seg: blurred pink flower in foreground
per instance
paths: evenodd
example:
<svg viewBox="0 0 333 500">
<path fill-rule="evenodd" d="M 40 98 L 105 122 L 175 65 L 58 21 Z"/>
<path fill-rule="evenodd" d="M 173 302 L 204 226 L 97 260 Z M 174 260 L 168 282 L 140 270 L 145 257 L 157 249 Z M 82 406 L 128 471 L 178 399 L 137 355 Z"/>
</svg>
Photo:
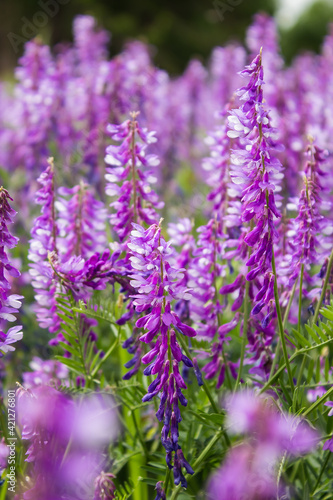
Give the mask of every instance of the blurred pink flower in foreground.
<svg viewBox="0 0 333 500">
<path fill-rule="evenodd" d="M 21 389 L 18 394 L 18 415 L 22 438 L 30 441 L 26 461 L 30 463 L 33 486 L 24 492 L 22 498 L 26 499 L 54 500 L 59 499 L 84 500 L 93 498 L 95 488 L 94 481 L 108 465 L 106 458 L 106 451 L 109 444 L 116 438 L 119 429 L 113 400 L 109 395 L 95 394 L 85 395 L 74 399 L 48 386 L 41 385 L 31 390 Z"/>
<path fill-rule="evenodd" d="M 231 449 L 223 465 L 210 481 L 208 489 L 208 498 L 212 500 L 217 498 L 221 500 L 272 500 L 280 492 L 281 488 L 277 479 L 277 472 L 278 464 L 285 452 L 294 455 L 304 454 L 314 449 L 318 442 L 318 433 L 300 418 L 278 412 L 272 401 L 255 396 L 254 392 L 246 391 L 230 397 L 227 403 L 227 426 L 229 433 L 247 435 L 246 442 Z"/>
</svg>

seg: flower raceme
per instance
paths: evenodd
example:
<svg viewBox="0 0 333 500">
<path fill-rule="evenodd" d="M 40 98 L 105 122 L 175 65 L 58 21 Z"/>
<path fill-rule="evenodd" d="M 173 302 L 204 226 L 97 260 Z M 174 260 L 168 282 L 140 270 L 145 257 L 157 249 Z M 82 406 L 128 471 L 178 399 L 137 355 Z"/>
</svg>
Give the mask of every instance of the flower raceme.
<svg viewBox="0 0 333 500">
<path fill-rule="evenodd" d="M 105 288 L 109 273 L 118 255 L 114 254 L 111 258 L 107 247 L 105 226 L 106 218 L 106 210 L 101 202 L 95 199 L 90 189 L 83 182 L 71 189 L 67 188 L 60 188 L 61 199 L 57 200 L 55 195 L 53 159 L 50 157 L 48 166 L 38 179 L 41 187 L 36 194 L 36 203 L 41 205 L 41 215 L 35 219 L 31 233 L 29 256 L 30 263 L 30 273 L 35 291 L 37 321 L 42 328 L 48 328 L 51 333 L 57 336 L 49 342 L 55 344 L 64 339 L 60 331 L 60 322 L 57 312 L 57 305 L 56 300 L 63 283 L 72 291 L 75 298 L 86 300 L 90 297 L 92 289 L 98 289 Z"/>
<path fill-rule="evenodd" d="M 324 240 L 323 236 L 328 229 L 330 224 L 321 213 L 323 202 L 321 194 L 323 190 L 321 179 L 325 174 L 321 167 L 326 160 L 324 151 L 314 144 L 312 139 L 307 147 L 306 153 L 307 157 L 304 174 L 304 181 L 305 185 L 301 192 L 298 204 L 298 214 L 295 219 L 291 219 L 290 229 L 288 233 L 289 238 L 288 242 L 291 250 L 287 264 L 289 271 L 289 287 L 293 284 L 300 273 L 301 266 L 304 265 L 306 271 L 309 271 L 310 266 L 319 262 L 324 250 Z"/>
<path fill-rule="evenodd" d="M 131 118 L 120 125 L 108 125 L 107 130 L 114 141 L 122 141 L 120 145 L 109 145 L 106 149 L 105 161 L 109 166 L 105 177 L 107 182 L 106 194 L 112 197 L 116 196 L 117 200 L 111 203 L 111 207 L 116 211 L 110 217 L 110 221 L 121 243 L 127 238 L 131 230 L 131 224 L 143 222 L 150 225 L 158 222 L 158 216 L 155 210 L 163 207 L 163 203 L 158 201 L 158 195 L 149 186 L 157 180 L 151 168 L 160 164 L 157 156 L 152 154 L 146 155 L 146 149 L 148 144 L 156 143 L 155 132 L 149 132 L 145 129 L 140 127 L 137 120 L 138 112 L 131 112 Z"/>
<path fill-rule="evenodd" d="M 14 277 L 19 277 L 20 273 L 10 262 L 5 248 L 10 249 L 15 248 L 19 239 L 11 235 L 7 225 L 13 223 L 13 218 L 16 213 L 11 207 L 9 202 L 13 200 L 6 189 L 1 186 L 0 189 L 0 356 L 16 349 L 11 345 L 22 338 L 22 326 L 16 326 L 9 328 L 5 334 L 4 329 L 6 321 L 13 322 L 17 318 L 13 315 L 17 313 L 21 305 L 20 300 L 24 297 L 14 294 L 10 294 L 10 290 L 11 286 L 8 280 L 8 275 Z"/>
<path fill-rule="evenodd" d="M 89 259 L 96 252 L 100 253 L 104 251 L 107 246 L 106 237 L 105 225 L 107 217 L 107 212 L 102 202 L 95 199 L 88 186 L 82 180 L 80 184 L 71 189 L 67 188 L 59 188 L 59 192 L 62 196 L 61 200 L 56 200 L 56 207 L 60 213 L 60 217 L 58 221 L 59 231 L 59 251 L 62 256 L 62 260 L 66 261 L 71 257 L 75 255 L 80 256 L 85 259 Z M 67 195 L 71 195 L 69 199 L 64 198 Z"/>
<path fill-rule="evenodd" d="M 37 192 L 35 198 L 36 203 L 41 205 L 41 215 L 35 219 L 31 232 L 30 247 L 28 257 L 31 262 L 29 271 L 32 278 L 32 285 L 35 290 L 35 296 L 36 304 L 35 309 L 38 323 L 43 328 L 48 328 L 51 334 L 57 333 L 60 327 L 60 321 L 56 311 L 56 294 L 58 286 L 54 276 L 54 273 L 48 260 L 49 253 L 57 253 L 56 240 L 59 231 L 56 223 L 55 208 L 54 169 L 53 159 L 49 158 L 46 170 L 39 176 L 38 181 L 41 187 Z"/>
<path fill-rule="evenodd" d="M 231 109 L 229 119 L 229 137 L 238 138 L 241 145 L 240 149 L 234 150 L 231 156 L 232 165 L 230 174 L 233 182 L 242 186 L 242 222 L 251 224 L 244 237 L 244 242 L 253 250 L 245 265 L 251 267 L 245 278 L 249 281 L 263 278 L 262 282 L 256 281 L 258 292 L 254 299 L 255 304 L 252 310 L 252 314 L 257 314 L 272 302 L 273 296 L 274 276 L 272 272 L 272 265 L 273 245 L 278 236 L 274 221 L 282 216 L 277 208 L 275 192 L 280 189 L 279 182 L 282 177 L 282 166 L 278 159 L 272 155 L 282 149 L 274 139 L 275 130 L 271 128 L 269 116 L 263 105 L 263 72 L 261 51 L 246 69 L 241 72 L 241 76 L 250 78 L 249 83 L 238 90 L 237 94 L 244 103 L 239 109 Z"/>
<path fill-rule="evenodd" d="M 133 270 L 131 284 L 138 292 L 134 297 L 133 303 L 138 313 L 144 312 L 148 313 L 136 321 L 136 328 L 145 328 L 146 332 L 139 338 L 143 342 L 150 345 L 151 350 L 143 356 L 142 362 L 149 365 L 144 370 L 145 376 L 156 375 L 155 379 L 148 388 L 148 393 L 144 396 L 143 401 L 150 401 L 160 393 L 160 403 L 156 416 L 163 424 L 161 441 L 167 453 L 166 457 L 167 465 L 173 469 L 175 485 L 181 483 L 185 488 L 187 484 L 181 469 L 185 468 L 188 473 L 192 474 L 193 470 L 186 460 L 178 443 L 179 432 L 178 425 L 182 419 L 178 404 L 187 405 L 187 401 L 182 393 L 187 387 L 179 371 L 179 365 L 182 361 L 185 366 L 192 367 L 193 365 L 189 358 L 183 354 L 177 340 L 176 331 L 181 335 L 193 338 L 196 334 L 194 329 L 183 323 L 172 309 L 170 304 L 174 300 L 190 300 L 189 290 L 182 285 L 183 274 L 181 269 L 173 268 L 169 261 L 172 257 L 173 253 L 161 234 L 161 229 L 159 225 L 153 224 L 146 230 L 134 223 L 128 246 L 132 254 L 130 259 Z"/>
</svg>

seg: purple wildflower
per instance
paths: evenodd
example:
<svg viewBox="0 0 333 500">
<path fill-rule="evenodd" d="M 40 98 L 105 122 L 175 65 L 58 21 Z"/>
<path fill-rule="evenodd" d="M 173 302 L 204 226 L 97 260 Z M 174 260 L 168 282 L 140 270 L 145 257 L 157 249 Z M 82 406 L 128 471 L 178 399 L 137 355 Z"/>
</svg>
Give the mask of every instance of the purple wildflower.
<svg viewBox="0 0 333 500">
<path fill-rule="evenodd" d="M 0 356 L 16 349 L 11 345 L 22 338 L 22 326 L 16 326 L 12 327 L 6 332 L 3 331 L 7 321 L 12 322 L 16 320 L 15 314 L 17 313 L 21 305 L 20 300 L 24 297 L 14 294 L 9 294 L 11 286 L 7 278 L 10 276 L 15 277 L 19 277 L 20 273 L 11 263 L 6 252 L 5 248 L 11 249 L 16 246 L 18 239 L 10 234 L 8 227 L 9 224 L 13 223 L 13 218 L 16 213 L 9 204 L 9 200 L 13 201 L 7 190 L 1 186 L 0 189 Z"/>
<path fill-rule="evenodd" d="M 111 500 L 115 499 L 115 492 L 116 488 L 113 481 L 115 477 L 113 474 L 102 471 L 96 479 L 94 483 L 95 487 L 94 497 L 93 500 Z"/>
<path fill-rule="evenodd" d="M 122 143 L 118 146 L 114 145 L 108 146 L 106 150 L 105 162 L 113 168 L 107 168 L 106 179 L 108 183 L 106 187 L 106 193 L 110 196 L 117 196 L 117 201 L 112 202 L 111 207 L 116 211 L 110 216 L 110 221 L 121 242 L 127 238 L 131 230 L 131 222 L 140 223 L 144 222 L 149 225 L 156 223 L 158 219 L 155 209 L 163 208 L 163 203 L 158 201 L 158 195 L 151 189 L 150 184 L 157 181 L 151 168 L 159 164 L 158 156 L 152 154 L 146 155 L 147 145 L 156 142 L 155 132 L 150 132 L 140 127 L 137 121 L 138 113 L 132 112 L 130 120 L 127 120 L 120 125 L 109 125 L 107 130 L 114 140 Z M 143 142 L 137 142 L 138 137 Z"/>
<path fill-rule="evenodd" d="M 282 70 L 284 62 L 280 54 L 277 26 L 275 20 L 271 17 L 263 13 L 255 15 L 253 24 L 249 28 L 247 32 L 246 39 L 247 44 L 251 52 L 250 56 L 252 60 L 263 46 L 264 49 L 262 57 L 265 70 L 265 98 L 272 111 L 274 127 L 278 125 L 280 120 L 277 108 L 283 87 L 282 75 Z"/>
<path fill-rule="evenodd" d="M 157 492 L 156 496 L 154 500 L 166 500 L 166 498 L 164 490 L 162 484 L 164 484 L 160 481 L 156 483 L 156 487 L 155 488 Z"/>
<path fill-rule="evenodd" d="M 179 362 L 192 366 L 191 362 L 182 352 L 177 340 L 175 330 L 186 336 L 192 337 L 196 335 L 195 330 L 182 322 L 177 315 L 171 308 L 171 301 L 176 300 L 188 300 L 190 296 L 187 289 L 182 285 L 182 271 L 172 267 L 169 262 L 172 252 L 161 234 L 161 227 L 154 224 L 146 230 L 135 223 L 128 246 L 132 253 L 130 259 L 133 270 L 131 284 L 138 292 L 133 298 L 135 307 L 137 312 L 146 312 L 147 314 L 136 321 L 136 328 L 145 328 L 146 332 L 139 338 L 142 342 L 153 345 L 151 350 L 143 356 L 142 362 L 149 365 L 144 371 L 145 375 L 156 375 L 155 379 L 148 388 L 148 393 L 143 397 L 143 401 L 150 401 L 160 393 L 160 404 L 156 416 L 163 424 L 161 441 L 167 453 L 167 465 L 172 468 L 171 462 L 172 454 L 174 459 L 173 471 L 175 484 L 181 483 L 186 488 L 186 480 L 181 471 L 184 467 L 188 472 L 194 473 L 183 456 L 178 443 L 179 432 L 178 425 L 182 419 L 178 404 L 186 406 L 187 402 L 181 391 L 187 387 L 179 371 Z"/>
<path fill-rule="evenodd" d="M 318 263 L 319 257 L 319 251 L 322 250 L 322 242 L 320 238 L 320 234 L 324 234 L 327 222 L 320 213 L 321 199 L 320 192 L 322 188 L 320 179 L 324 174 L 321 168 L 321 164 L 325 162 L 325 156 L 323 151 L 311 142 L 307 148 L 307 152 L 308 160 L 305 167 L 304 178 L 305 186 L 300 195 L 298 206 L 298 216 L 293 220 L 291 220 L 291 227 L 288 233 L 288 241 L 291 249 L 290 254 L 291 261 L 285 264 L 289 269 L 289 285 L 290 287 L 299 275 L 301 266 L 304 265 L 305 272 L 309 270 L 311 265 Z"/>
<path fill-rule="evenodd" d="M 323 448 L 323 450 L 328 450 L 332 452 L 333 452 L 333 434 L 332 437 L 325 442 Z M 331 401 L 327 401 L 329 402 L 324 403 L 324 405 L 330 408 L 331 408 L 328 413 L 328 416 L 333 416 L 333 402 Z"/>
<path fill-rule="evenodd" d="M 203 170 L 207 171 L 206 183 L 212 188 L 207 197 L 208 201 L 213 202 L 213 214 L 212 218 L 216 217 L 219 220 L 224 220 L 224 216 L 227 208 L 228 196 L 227 192 L 228 188 L 230 153 L 231 140 L 228 135 L 228 122 L 226 117 L 231 108 L 230 102 L 219 115 L 225 120 L 221 127 L 217 128 L 214 133 L 210 134 L 205 141 L 210 149 L 210 156 L 204 159 L 202 163 Z"/>
<path fill-rule="evenodd" d="M 57 314 L 56 299 L 57 290 L 59 286 L 49 261 L 49 254 L 57 254 L 57 244 L 56 239 L 58 235 L 58 228 L 56 223 L 55 212 L 54 173 L 54 168 L 53 159 L 50 157 L 48 166 L 38 179 L 41 187 L 36 194 L 36 203 L 42 206 L 41 211 L 41 215 L 35 219 L 31 234 L 30 247 L 28 257 L 31 262 L 29 271 L 32 278 L 32 285 L 35 290 L 35 296 L 36 304 L 35 309 L 38 323 L 42 328 L 46 328 L 53 334 L 59 331 L 60 325 L 60 321 Z"/>
<path fill-rule="evenodd" d="M 217 220 L 211 219 L 207 225 L 198 228 L 199 238 L 198 237 L 197 247 L 193 252 L 193 256 L 189 270 L 189 286 L 193 289 L 192 298 L 190 305 L 191 318 L 195 322 L 197 333 L 201 336 L 207 339 L 213 339 L 218 329 L 219 323 L 218 319 L 222 312 L 222 306 L 216 292 L 216 281 L 219 276 L 224 275 L 224 268 L 218 260 L 223 251 L 221 225 Z"/>
<path fill-rule="evenodd" d="M 282 175 L 280 161 L 272 154 L 281 149 L 274 140 L 274 131 L 270 126 L 269 116 L 263 105 L 263 72 L 261 52 L 241 74 L 245 77 L 250 77 L 249 83 L 237 92 L 241 100 L 246 101 L 241 107 L 230 111 L 229 124 L 230 128 L 228 135 L 232 138 L 239 138 L 242 143 L 242 149 L 234 150 L 232 156 L 232 162 L 231 177 L 233 182 L 242 186 L 242 219 L 244 223 L 252 221 L 252 226 L 244 237 L 244 242 L 253 249 L 246 265 L 252 268 L 247 274 L 246 278 L 249 282 L 259 277 L 263 277 L 263 282 L 257 286 L 259 290 L 255 298 L 255 304 L 251 314 L 258 314 L 264 306 L 269 305 L 273 298 L 274 277 L 271 266 L 273 249 L 273 244 L 278 236 L 275 226 L 275 220 L 281 217 L 276 205 L 274 192 Z"/>
<path fill-rule="evenodd" d="M 8 458 L 10 451 L 7 445 L 4 440 L 4 438 L 3 437 L 0 441 L 0 475 L 2 475 L 3 470 L 6 469 L 6 468 L 8 464 Z"/>
<path fill-rule="evenodd" d="M 63 364 L 55 360 L 43 360 L 40 358 L 35 356 L 30 363 L 30 367 L 32 371 L 23 373 L 23 383 L 25 388 L 30 389 L 34 388 L 40 385 L 49 385 L 55 387 L 68 384 L 68 368 Z"/>
<path fill-rule="evenodd" d="M 299 418 L 277 412 L 273 402 L 257 397 L 250 391 L 245 391 L 229 397 L 227 404 L 227 426 L 230 433 L 241 434 L 246 434 L 248 438 L 247 443 L 235 447 L 230 451 L 224 464 L 210 482 L 208 498 L 215 498 L 240 500 L 244 498 L 251 500 L 269 500 L 275 496 L 277 487 L 276 480 L 276 467 L 285 451 L 297 456 L 313 450 L 318 442 L 318 435 L 311 427 Z"/>
<path fill-rule="evenodd" d="M 62 195 L 73 195 L 69 200 L 63 198 L 55 203 L 60 215 L 58 220 L 59 234 L 58 246 L 62 261 L 66 261 L 71 257 L 75 255 L 88 259 L 94 254 L 103 252 L 107 245 L 106 239 L 105 224 L 107 216 L 107 212 L 103 203 L 95 199 L 91 191 L 85 183 L 80 184 L 71 189 L 65 188 L 60 188 L 58 192 Z"/>
</svg>

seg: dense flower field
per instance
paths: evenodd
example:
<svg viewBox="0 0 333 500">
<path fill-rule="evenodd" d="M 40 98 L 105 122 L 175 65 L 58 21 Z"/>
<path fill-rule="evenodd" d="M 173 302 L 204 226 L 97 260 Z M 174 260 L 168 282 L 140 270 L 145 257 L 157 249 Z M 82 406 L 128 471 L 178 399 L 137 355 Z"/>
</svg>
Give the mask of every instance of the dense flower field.
<svg viewBox="0 0 333 500">
<path fill-rule="evenodd" d="M 1 383 L 0 500 L 11 498 L 28 500 L 185 499 L 193 498 L 215 500 L 332 499 L 333 405 L 332 368 L 333 294 L 333 32 L 324 40 L 321 54 L 302 54 L 287 68 L 281 58 L 274 20 L 260 13 L 248 30 L 246 47 L 234 44 L 214 49 L 207 69 L 195 59 L 180 77 L 174 78 L 152 64 L 151 48 L 136 40 L 110 60 L 106 49 L 110 35 L 97 28 L 94 18 L 80 15 L 74 22 L 74 45 L 50 48 L 37 39 L 28 42 L 15 74 L 15 80 L 0 85 L 0 319 Z"/>
</svg>

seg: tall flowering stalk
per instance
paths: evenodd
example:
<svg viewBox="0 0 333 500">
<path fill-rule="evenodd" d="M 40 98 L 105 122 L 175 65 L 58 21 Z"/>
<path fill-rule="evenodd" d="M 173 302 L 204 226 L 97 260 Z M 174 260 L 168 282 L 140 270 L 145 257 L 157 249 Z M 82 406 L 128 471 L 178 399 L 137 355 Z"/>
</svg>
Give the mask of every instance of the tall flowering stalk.
<svg viewBox="0 0 333 500">
<path fill-rule="evenodd" d="M 134 305 L 138 313 L 144 312 L 148 313 L 136 321 L 136 328 L 145 328 L 146 332 L 139 338 L 143 342 L 152 346 L 151 350 L 143 356 L 142 362 L 148 365 L 144 371 L 145 376 L 156 375 L 155 379 L 150 385 L 142 401 L 150 401 L 160 393 L 160 403 L 156 416 L 163 424 L 161 441 L 166 451 L 166 461 L 169 468 L 173 470 L 175 484 L 181 483 L 185 488 L 187 484 L 181 468 L 185 468 L 188 473 L 193 474 L 193 470 L 186 460 L 178 443 L 179 432 L 178 425 L 182 419 L 179 408 L 179 401 L 184 407 L 188 403 L 181 391 L 187 387 L 179 371 L 179 365 L 182 361 L 186 366 L 193 367 L 192 363 L 182 352 L 177 340 L 176 331 L 185 336 L 192 337 L 196 335 L 196 330 L 181 322 L 177 315 L 171 308 L 171 303 L 174 299 L 179 300 L 188 300 L 190 296 L 187 290 L 181 283 L 183 275 L 182 270 L 178 270 L 172 267 L 169 261 L 172 254 L 162 235 L 160 226 L 153 224 L 146 230 L 137 224 L 133 224 L 134 229 L 131 234 L 129 246 L 132 253 L 130 258 L 133 271 L 131 284 L 138 292 L 134 297 Z"/>
<path fill-rule="evenodd" d="M 205 367 L 206 378 L 210 379 L 218 374 L 217 389 L 221 386 L 224 381 L 226 370 L 230 369 L 231 374 L 236 378 L 236 370 L 234 364 L 226 360 L 225 345 L 229 339 L 226 334 L 236 327 L 238 320 L 238 313 L 230 323 L 222 325 L 222 314 L 223 308 L 217 287 L 217 278 L 225 276 L 225 266 L 221 264 L 221 259 L 225 258 L 226 236 L 224 232 L 228 225 L 227 206 L 235 194 L 229 192 L 229 168 L 231 139 L 227 136 L 228 129 L 227 114 L 231 107 L 230 102 L 220 114 L 224 119 L 224 123 L 214 133 L 207 137 L 206 142 L 210 147 L 210 156 L 204 159 L 203 168 L 207 173 L 207 183 L 212 189 L 208 195 L 206 200 L 213 202 L 213 216 L 206 225 L 198 228 L 199 235 L 196 249 L 193 252 L 193 258 L 190 265 L 190 272 L 191 280 L 189 284 L 194 289 L 191 304 L 191 316 L 195 323 L 198 334 L 211 341 L 216 340 L 213 344 L 210 353 L 212 357 Z M 232 307 L 232 311 L 236 311 L 241 306 L 242 298 L 240 294 L 241 302 L 237 299 Z"/>
<path fill-rule="evenodd" d="M 62 256 L 61 259 L 65 261 L 73 256 L 80 256 L 85 259 L 89 259 L 94 253 L 104 251 L 107 245 L 106 237 L 105 224 L 107 216 L 107 212 L 103 203 L 95 199 L 87 184 L 81 182 L 80 184 L 71 189 L 67 188 L 60 188 L 59 191 L 62 196 L 71 195 L 70 199 L 63 198 L 55 203 L 60 215 L 58 222 L 60 234 L 59 242 L 58 246 Z"/>
<path fill-rule="evenodd" d="M 289 238 L 290 255 L 289 270 L 289 284 L 292 285 L 301 272 L 302 268 L 308 271 L 311 265 L 319 263 L 320 257 L 319 252 L 323 253 L 322 242 L 322 236 L 325 231 L 327 222 L 320 212 L 322 201 L 321 192 L 323 188 L 320 179 L 324 174 L 321 168 L 321 164 L 325 162 L 325 156 L 323 151 L 310 141 L 306 152 L 308 159 L 305 166 L 304 177 L 305 186 L 301 192 L 298 205 L 298 215 L 291 223 L 289 234 L 293 238 Z"/>
<path fill-rule="evenodd" d="M 251 222 L 251 226 L 244 237 L 244 241 L 252 250 L 246 265 L 251 268 L 245 277 L 249 281 L 262 277 L 262 282 L 256 281 L 258 292 L 254 299 L 255 305 L 252 310 L 252 314 L 257 314 L 266 306 L 271 306 L 274 293 L 274 275 L 272 271 L 273 243 L 279 238 L 275 226 L 275 220 L 282 217 L 276 206 L 275 191 L 281 177 L 282 167 L 278 159 L 272 155 L 281 149 L 274 139 L 275 130 L 271 128 L 269 116 L 263 105 L 263 72 L 261 51 L 252 62 L 241 74 L 245 77 L 250 77 L 249 83 L 237 92 L 241 100 L 246 102 L 238 109 L 231 110 L 229 120 L 230 129 L 228 135 L 232 138 L 240 137 L 243 149 L 233 150 L 231 177 L 236 184 L 242 185 L 242 221 L 246 223 Z"/>
<path fill-rule="evenodd" d="M 158 217 L 155 209 L 163 208 L 163 203 L 159 202 L 157 194 L 151 189 L 150 184 L 157 181 L 151 168 L 160 164 L 157 156 L 152 154 L 146 155 L 146 149 L 148 144 L 156 143 L 155 132 L 149 132 L 139 126 L 137 119 L 138 113 L 132 112 L 129 119 L 119 125 L 108 125 L 107 130 L 114 141 L 121 141 L 121 145 L 109 145 L 106 149 L 105 162 L 111 166 L 106 169 L 107 173 L 105 177 L 107 181 L 106 194 L 118 198 L 110 205 L 116 212 L 111 214 L 110 221 L 121 242 L 125 241 L 129 235 L 132 223 L 145 223 L 149 225 L 157 223 Z"/>
<path fill-rule="evenodd" d="M 56 223 L 55 208 L 54 169 L 53 158 L 48 159 L 48 166 L 38 179 L 41 188 L 37 191 L 35 199 L 36 203 L 42 206 L 41 211 L 41 215 L 35 219 L 31 234 L 30 247 L 28 257 L 31 262 L 29 271 L 32 278 L 32 285 L 35 290 L 35 296 L 36 304 L 35 309 L 38 323 L 42 328 L 46 328 L 53 334 L 59 331 L 60 325 L 60 321 L 57 314 L 56 299 L 56 293 L 58 286 L 54 273 L 49 261 L 49 254 L 57 253 L 56 239 L 58 234 L 58 228 Z"/>
<path fill-rule="evenodd" d="M 237 383 L 240 380 L 249 325 L 249 302 L 251 297 L 253 304 L 251 315 L 257 315 L 264 309 L 266 314 L 261 322 L 263 333 L 273 317 L 278 317 L 279 330 L 290 382 L 293 388 L 293 383 L 286 348 L 278 292 L 273 245 L 278 239 L 278 233 L 275 226 L 277 221 L 281 216 L 276 203 L 279 199 L 280 181 L 283 177 L 281 162 L 273 155 L 283 149 L 275 140 L 276 130 L 271 127 L 269 115 L 263 104 L 263 79 L 262 50 L 240 75 L 250 79 L 247 85 L 239 89 L 237 93 L 241 101 L 246 101 L 239 108 L 231 110 L 229 118 L 229 137 L 239 139 L 239 146 L 231 155 L 231 177 L 234 183 L 242 187 L 242 203 L 241 218 L 244 224 L 250 223 L 249 227 L 244 226 L 238 253 L 246 262 L 247 269 L 245 290 L 243 340 Z M 240 288 L 244 277 L 240 274 L 232 285 L 227 285 L 220 293 L 229 293 L 232 286 L 234 290 Z M 252 352 L 255 345 L 259 348 L 257 355 L 259 359 L 262 343 L 261 334 L 256 327 L 255 336 L 259 342 L 255 341 L 251 347 Z M 273 340 L 269 334 L 269 341 Z"/>
<path fill-rule="evenodd" d="M 10 290 L 11 286 L 8 280 L 8 275 L 15 277 L 20 277 L 20 272 L 11 263 L 6 252 L 5 248 L 10 249 L 14 248 L 17 244 L 18 240 L 15 236 L 11 235 L 7 225 L 13 223 L 13 219 L 16 213 L 11 207 L 9 201 L 13 201 L 7 190 L 1 186 L 0 189 L 0 358 L 9 351 L 13 351 L 16 349 L 11 345 L 22 338 L 22 326 L 16 326 L 9 328 L 7 332 L 4 332 L 4 328 L 7 321 L 12 322 L 16 320 L 15 314 L 17 313 L 21 305 L 20 299 L 24 297 L 14 294 L 10 294 Z"/>
</svg>

